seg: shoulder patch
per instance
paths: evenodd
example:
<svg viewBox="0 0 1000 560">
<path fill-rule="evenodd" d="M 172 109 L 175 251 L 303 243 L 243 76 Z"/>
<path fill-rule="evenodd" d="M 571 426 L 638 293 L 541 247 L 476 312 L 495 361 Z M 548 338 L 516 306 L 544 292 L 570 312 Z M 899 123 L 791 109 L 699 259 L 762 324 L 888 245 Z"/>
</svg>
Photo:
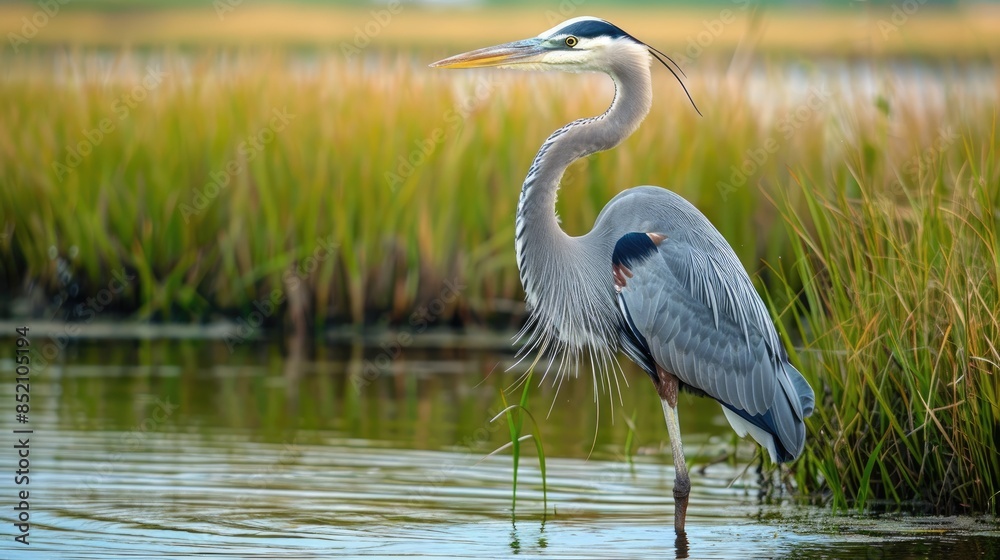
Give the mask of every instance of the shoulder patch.
<svg viewBox="0 0 1000 560">
<path fill-rule="evenodd" d="M 657 251 L 657 246 L 666 238 L 663 234 L 651 233 L 631 232 L 621 237 L 616 244 L 612 257 L 612 271 L 616 291 L 620 292 L 627 284 L 628 279 L 634 277 L 630 267 L 642 264 Z"/>
<path fill-rule="evenodd" d="M 631 232 L 621 237 L 617 242 L 612 255 L 612 266 L 618 266 L 631 267 L 642 263 L 657 251 L 657 247 L 666 237 L 660 234 L 650 234 L 639 232 Z"/>
</svg>

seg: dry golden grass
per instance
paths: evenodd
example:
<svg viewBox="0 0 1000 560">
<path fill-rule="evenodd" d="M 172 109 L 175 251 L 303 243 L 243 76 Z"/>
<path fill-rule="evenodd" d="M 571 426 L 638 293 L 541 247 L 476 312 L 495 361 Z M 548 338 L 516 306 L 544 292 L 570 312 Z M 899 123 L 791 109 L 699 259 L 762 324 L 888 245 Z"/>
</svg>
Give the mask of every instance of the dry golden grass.
<svg viewBox="0 0 1000 560">
<path fill-rule="evenodd" d="M 951 10 L 923 6 L 911 15 L 884 10 L 809 10 L 756 12 L 736 4 L 729 8 L 701 9 L 626 8 L 606 6 L 565 11 L 525 8 L 444 10 L 404 7 L 380 24 L 370 9 L 333 8 L 289 5 L 239 6 L 221 16 L 211 7 L 134 11 L 105 11 L 65 10 L 54 17 L 27 44 L 32 46 L 55 45 L 145 46 L 170 44 L 209 45 L 287 44 L 337 47 L 354 42 L 359 30 L 370 29 L 369 39 L 376 48 L 425 47 L 467 47 L 490 44 L 534 35 L 565 18 L 588 14 L 607 18 L 643 40 L 668 52 L 680 53 L 697 41 L 714 53 L 728 53 L 742 46 L 753 46 L 756 51 L 774 51 L 792 54 L 825 54 L 886 55 L 913 53 L 937 56 L 997 55 L 1000 51 L 1000 9 L 982 6 Z M 0 33 L 21 33 L 22 18 L 29 18 L 38 8 L 30 4 L 0 6 Z"/>
</svg>

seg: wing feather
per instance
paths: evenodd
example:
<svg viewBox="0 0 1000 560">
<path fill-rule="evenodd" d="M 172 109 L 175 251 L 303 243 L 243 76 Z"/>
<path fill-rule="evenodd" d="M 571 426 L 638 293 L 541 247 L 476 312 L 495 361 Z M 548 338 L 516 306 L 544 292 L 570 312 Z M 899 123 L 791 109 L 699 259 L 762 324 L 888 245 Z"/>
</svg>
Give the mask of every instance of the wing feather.
<svg viewBox="0 0 1000 560">
<path fill-rule="evenodd" d="M 787 362 L 787 357 L 767 310 L 742 266 L 731 249 L 711 251 L 681 238 L 666 237 L 658 245 L 628 262 L 632 276 L 619 291 L 620 307 L 632 329 L 639 334 L 654 361 L 678 377 L 684 384 L 709 395 L 752 424 L 773 435 L 777 441 L 777 460 L 786 461 L 798 456 L 804 444 L 804 411 L 813 409 L 811 388 L 807 397 L 800 392 L 809 387 Z M 639 233 L 634 232 L 622 237 L 620 243 Z M 621 255 L 616 247 L 614 262 Z"/>
</svg>

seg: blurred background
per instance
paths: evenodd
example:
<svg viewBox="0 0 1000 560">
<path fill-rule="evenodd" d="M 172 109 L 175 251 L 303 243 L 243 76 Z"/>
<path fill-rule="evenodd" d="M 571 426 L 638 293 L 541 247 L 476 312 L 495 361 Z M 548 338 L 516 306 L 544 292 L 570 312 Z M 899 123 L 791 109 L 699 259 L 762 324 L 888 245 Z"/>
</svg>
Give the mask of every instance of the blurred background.
<svg viewBox="0 0 1000 560">
<path fill-rule="evenodd" d="M 703 116 L 696 114 L 673 75 L 654 66 L 655 106 L 642 127 L 623 146 L 576 163 L 564 178 L 557 211 L 568 234 L 586 233 L 605 203 L 624 188 L 648 183 L 670 188 L 697 205 L 730 241 L 771 309 L 785 341 L 820 400 L 804 458 L 781 472 L 733 435 L 716 404 L 690 396 L 681 400 L 681 417 L 695 486 L 689 513 L 694 557 L 912 555 L 998 557 L 995 519 L 1000 477 L 1000 287 L 998 123 L 1000 3 L 920 0 L 823 2 L 463 1 L 42 0 L 0 3 L 0 361 L 12 372 L 21 327 L 33 356 L 30 423 L 46 442 L 37 457 L 39 551 L 64 558 L 87 543 L 96 559 L 126 546 L 139 552 L 296 555 L 314 549 L 346 553 L 451 555 L 533 553 L 581 557 L 610 546 L 627 558 L 671 542 L 671 462 L 657 400 L 641 372 L 624 363 L 627 388 L 591 380 L 589 366 L 557 389 L 536 370 L 527 393 L 533 417 L 520 419 L 543 447 L 524 444 L 519 483 L 508 451 L 483 459 L 515 436 L 498 412 L 523 397 L 512 337 L 527 317 L 513 251 L 514 213 L 522 180 L 541 141 L 567 121 L 603 112 L 614 92 L 602 75 L 431 70 L 427 64 L 458 52 L 536 35 L 566 19 L 589 14 L 606 19 L 675 59 Z M 922 533 L 907 518 L 839 517 L 845 511 L 939 514 Z M 4 384 L 1 400 L 0 427 L 13 428 L 15 387 Z M 547 476 L 535 455 L 549 456 Z"/>
<path fill-rule="evenodd" d="M 788 179 L 786 169 L 803 167 L 822 176 L 850 173 L 842 163 L 855 136 L 882 134 L 862 156 L 871 168 L 888 176 L 936 145 L 948 109 L 974 121 L 983 115 L 961 106 L 996 91 L 993 64 L 1000 27 L 1000 6 L 988 3 L 792 3 L 514 2 L 161 2 L 108 1 L 2 4 L 4 100 L 2 274 L 4 316 L 84 318 L 95 306 L 73 307 L 106 288 L 108 272 L 120 269 L 135 277 L 99 311 L 101 316 L 200 324 L 247 315 L 255 301 L 277 289 L 289 298 L 262 325 L 281 329 L 299 317 L 313 333 L 336 325 L 399 325 L 440 291 L 445 280 L 461 281 L 463 291 L 436 316 L 438 324 L 515 324 L 523 318 L 522 295 L 513 262 L 513 212 L 521 181 L 535 151 L 547 134 L 569 119 L 604 111 L 612 90 L 602 77 L 430 71 L 426 64 L 452 53 L 536 34 L 567 18 L 597 13 L 668 54 L 682 66 L 705 119 L 682 105 L 683 93 L 665 69 L 658 72 L 657 107 L 647 124 L 624 149 L 580 163 L 569 172 L 559 209 L 567 231 L 585 232 L 606 200 L 625 187 L 648 183 L 665 185 L 696 203 L 723 230 L 752 272 L 787 249 L 784 231 L 759 189 Z M 781 150 L 735 173 L 772 133 Z M 943 155 L 960 151 L 960 142 L 945 134 Z M 847 118 L 832 110 L 841 102 L 858 104 Z M 958 104 L 952 84 L 971 97 Z M 290 273 L 303 288 L 290 290 Z"/>
</svg>

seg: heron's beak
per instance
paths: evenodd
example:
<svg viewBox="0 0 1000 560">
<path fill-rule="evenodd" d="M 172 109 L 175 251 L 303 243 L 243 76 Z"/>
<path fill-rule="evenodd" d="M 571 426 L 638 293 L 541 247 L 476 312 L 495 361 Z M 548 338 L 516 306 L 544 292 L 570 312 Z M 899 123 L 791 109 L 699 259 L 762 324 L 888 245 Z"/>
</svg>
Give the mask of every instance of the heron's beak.
<svg viewBox="0 0 1000 560">
<path fill-rule="evenodd" d="M 429 67 L 444 68 L 475 68 L 509 66 L 533 62 L 537 62 L 546 51 L 543 47 L 541 39 L 533 38 L 475 50 L 454 56 L 432 63 Z"/>
</svg>

